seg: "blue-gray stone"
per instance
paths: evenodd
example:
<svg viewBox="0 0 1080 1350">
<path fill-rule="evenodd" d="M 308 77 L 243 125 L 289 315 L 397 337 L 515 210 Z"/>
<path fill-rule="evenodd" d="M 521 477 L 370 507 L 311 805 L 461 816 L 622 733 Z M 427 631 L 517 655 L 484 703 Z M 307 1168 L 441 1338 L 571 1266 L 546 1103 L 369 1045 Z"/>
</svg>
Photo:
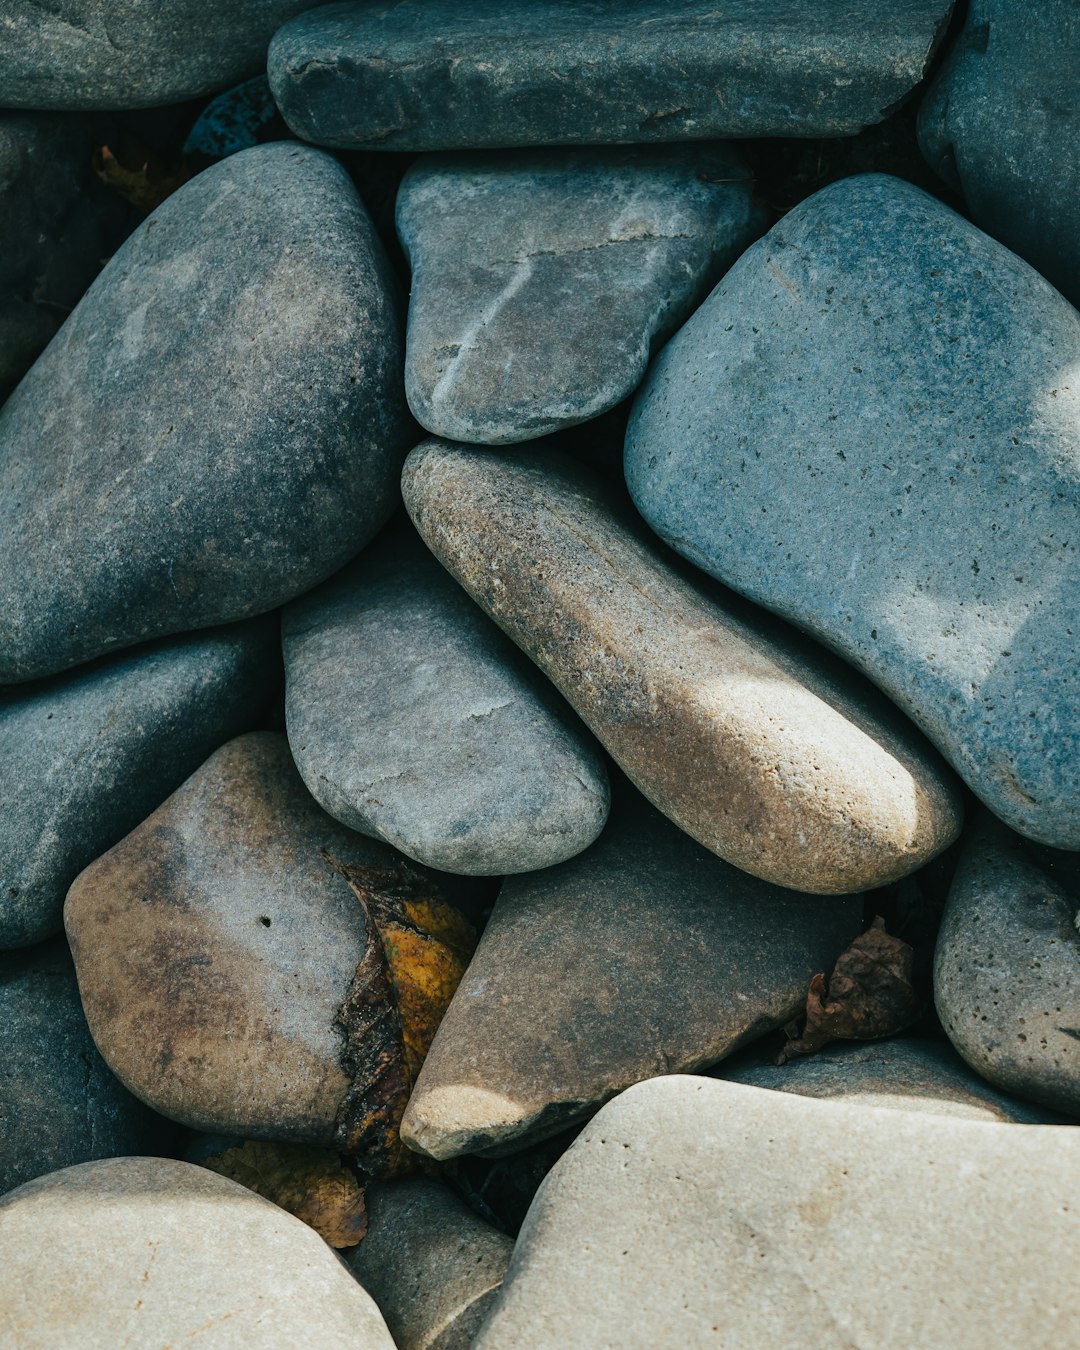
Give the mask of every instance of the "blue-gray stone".
<svg viewBox="0 0 1080 1350">
<path fill-rule="evenodd" d="M 921 79 L 952 9 L 952 0 L 895 0 L 886 7 L 863 0 L 735 0 L 720 7 L 712 0 L 567 0 L 404 0 L 354 0 L 310 10 L 284 25 L 271 43 L 267 64 L 275 97 L 290 127 L 304 139 L 328 146 L 405 150 L 659 142 L 746 136 L 840 136 L 880 121 Z"/>
<path fill-rule="evenodd" d="M 188 134 L 183 147 L 184 156 L 201 156 L 217 160 L 253 147 L 265 139 L 282 139 L 270 135 L 276 122 L 280 126 L 279 116 L 266 77 L 262 74 L 222 93 L 205 107 Z"/>
<path fill-rule="evenodd" d="M 767 214 L 751 200 L 751 176 L 742 157 L 730 146 L 640 148 L 635 150 L 587 149 L 425 157 L 408 170 L 397 197 L 397 229 L 413 269 L 406 344 L 406 392 L 413 415 L 437 435 L 468 443 L 501 444 L 532 439 L 597 416 L 625 399 L 641 381 L 652 351 L 674 331 L 721 274 L 767 225 Z"/>
<path fill-rule="evenodd" d="M 920 108 L 919 137 L 924 156 L 941 177 L 963 194 L 974 221 L 1034 265 L 1075 304 L 1080 304 L 1080 12 L 1075 0 L 1041 0 L 1037 5 L 1018 0 L 972 0 L 965 25 Z"/>
<path fill-rule="evenodd" d="M 1080 315 L 1028 265 L 923 191 L 885 175 L 840 181 L 805 201 L 748 251 L 660 355 L 637 397 L 626 437 L 626 475 L 637 507 L 660 536 L 706 571 L 822 639 L 878 683 L 927 733 L 991 810 L 1020 832 L 1057 847 L 1080 849 L 1080 683 L 1076 659 L 1080 599 Z"/>
<path fill-rule="evenodd" d="M 241 151 L 197 176 L 157 209 L 121 248 L 0 412 L 0 683 L 36 678 L 149 638 L 225 623 L 269 610 L 320 582 L 352 557 L 388 518 L 398 497 L 398 474 L 411 433 L 402 388 L 403 351 L 392 277 L 372 225 L 348 176 L 332 157 L 292 142 Z"/>
</svg>

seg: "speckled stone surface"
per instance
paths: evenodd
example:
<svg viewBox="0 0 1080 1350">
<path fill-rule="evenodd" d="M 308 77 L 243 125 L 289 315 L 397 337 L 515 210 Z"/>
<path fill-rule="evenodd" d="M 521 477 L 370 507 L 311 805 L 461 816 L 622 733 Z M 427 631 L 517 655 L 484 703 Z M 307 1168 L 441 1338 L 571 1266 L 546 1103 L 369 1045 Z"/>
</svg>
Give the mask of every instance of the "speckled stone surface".
<svg viewBox="0 0 1080 1350">
<path fill-rule="evenodd" d="M 743 136 L 846 136 L 880 120 L 919 83 L 951 10 L 951 0 L 897 0 L 886 8 L 857 0 L 820 0 L 811 8 L 794 0 L 736 0 L 719 9 L 711 0 L 683 0 L 675 9 L 663 0 L 534 0 L 526 7 L 504 0 L 355 0 L 314 9 L 285 25 L 271 43 L 268 60 L 272 91 L 291 128 L 304 139 L 329 146 L 411 150 L 550 144 L 634 143 Z"/>
<path fill-rule="evenodd" d="M 591 1350 L 604 1343 L 625 1350 L 678 1350 L 688 1346 L 910 1349 L 915 1346 L 976 1350 L 1056 1350 L 1080 1338 L 1073 1254 L 1080 1236 L 1080 1132 L 1070 1126 L 995 1125 L 806 1098 L 700 1078 L 666 1077 L 632 1087 L 600 1112 L 549 1174 L 530 1208 L 498 1301 L 475 1344 L 477 1350 Z"/>
<path fill-rule="evenodd" d="M 934 752 L 877 692 L 823 652 L 689 574 L 654 542 L 619 497 L 589 473 L 546 445 L 505 454 L 429 440 L 411 452 L 401 481 L 407 509 L 428 545 L 474 598 L 550 677 L 641 791 L 680 827 L 734 865 L 795 890 L 831 893 L 853 892 L 911 872 L 956 837 L 961 809 L 954 783 Z"/>
<path fill-rule="evenodd" d="M 949 185 L 962 191 L 975 222 L 1030 262 L 1076 304 L 1080 304 L 1080 103 L 1076 90 L 1080 65 L 1080 11 L 1073 0 L 1044 0 L 1036 6 L 1017 0 L 972 0 L 963 29 L 920 107 L 919 142 L 929 163 Z"/>
<path fill-rule="evenodd" d="M 593 841 L 606 819 L 609 800 L 606 769 L 600 749 L 559 695 L 455 582 L 406 523 L 378 541 L 338 577 L 289 607 L 283 619 L 288 731 L 293 757 L 312 794 L 330 814 L 352 828 L 386 841 L 411 858 L 442 870 L 474 875 L 500 875 L 551 866 L 573 856 Z"/>
<path fill-rule="evenodd" d="M 53 940 L 26 952 L 0 953 L 0 1133 L 0 1194 L 58 1168 L 118 1154 L 169 1152 L 176 1129 L 132 1096 L 110 1071 L 94 1046 L 83 1012 L 70 953 L 62 940 Z"/>
<path fill-rule="evenodd" d="M 406 172 L 397 199 L 397 229 L 413 269 L 406 344 L 406 391 L 412 413 L 427 430 L 450 439 L 483 445 L 526 441 L 597 416 L 629 396 L 644 375 L 652 351 L 673 332 L 728 266 L 766 227 L 769 217 L 751 198 L 749 169 L 736 149 L 723 145 L 625 150 L 587 149 L 423 157 Z"/>
<path fill-rule="evenodd" d="M 1080 849 L 1080 687 L 1075 656 L 1080 613 L 1080 383 L 1072 374 L 1080 360 L 1080 315 L 1025 263 L 930 196 L 892 177 L 872 175 L 837 182 L 801 204 L 746 253 L 659 356 L 636 399 L 626 438 L 626 477 L 635 502 L 653 528 L 682 553 L 725 583 L 808 630 L 869 675 L 918 723 L 994 813 L 1022 833 L 1054 847 Z"/>
<path fill-rule="evenodd" d="M 0 108 L 107 109 L 154 107 L 179 102 L 220 89 L 258 71 L 264 62 L 267 45 L 278 25 L 304 8 L 304 0 L 228 0 L 214 7 L 212 23 L 201 0 L 171 0 L 166 7 L 149 0 L 67 0 L 46 4 L 32 0 L 6 0 L 0 18 Z"/>
<path fill-rule="evenodd" d="M 394 1350 L 394 1343 L 374 1303 L 317 1234 L 303 1222 L 233 1181 L 181 1161 L 132 1157 L 85 1164 L 35 1181 L 0 1201 L 0 1268 L 4 1273 L 4 1298 L 0 1306 L 0 1340 L 24 1350 L 53 1350 L 76 1345 L 87 1350 L 196 1344 L 219 1350 L 272 1350 L 301 1345 L 310 1350 Z"/>
<path fill-rule="evenodd" d="M 0 413 L 0 682 L 35 678 L 151 637 L 228 622 L 270 609 L 321 581 L 358 551 L 389 516 L 397 496 L 397 475 L 409 435 L 401 383 L 402 347 L 388 264 L 359 198 L 344 170 L 327 154 L 281 142 L 236 154 L 187 183 L 150 216 L 120 249 Z"/>
<path fill-rule="evenodd" d="M 0 757 L 5 771 L 0 780 L 0 947 L 18 947 L 37 942 L 60 930 L 65 893 L 79 872 L 141 822 L 221 744 L 252 726 L 280 684 L 280 665 L 271 621 L 259 620 L 225 629 L 168 640 L 111 657 L 53 680 L 0 692 Z"/>
<path fill-rule="evenodd" d="M 494 1148 L 508 1152 L 578 1122 L 627 1085 L 656 1074 L 694 1070 L 783 1024 L 799 1011 L 814 973 L 828 969 L 862 926 L 861 896 L 823 899 L 769 885 L 721 861 L 672 825 L 623 780 L 617 780 L 612 819 L 596 845 L 563 866 L 507 880 L 467 972 L 436 1036 L 403 1120 L 402 1135 L 411 1146 L 440 1159 Z"/>
<path fill-rule="evenodd" d="M 1080 904 L 1075 887 L 1061 886 L 1026 856 L 1019 842 L 988 816 L 971 831 L 951 888 L 935 952 L 935 1001 L 943 1026 L 959 1052 L 986 1081 L 1024 1098 L 1080 1118 Z"/>
</svg>

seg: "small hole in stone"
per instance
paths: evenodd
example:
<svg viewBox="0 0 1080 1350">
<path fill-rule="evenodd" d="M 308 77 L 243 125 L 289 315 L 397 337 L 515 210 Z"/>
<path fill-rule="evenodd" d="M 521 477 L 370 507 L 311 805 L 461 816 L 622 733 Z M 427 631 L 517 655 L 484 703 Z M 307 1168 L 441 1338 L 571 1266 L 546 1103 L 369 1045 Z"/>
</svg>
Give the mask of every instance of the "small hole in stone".
<svg viewBox="0 0 1080 1350">
<path fill-rule="evenodd" d="M 261 916 L 259 921 L 263 926 L 267 927 L 271 927 L 271 919 L 265 916 Z"/>
</svg>

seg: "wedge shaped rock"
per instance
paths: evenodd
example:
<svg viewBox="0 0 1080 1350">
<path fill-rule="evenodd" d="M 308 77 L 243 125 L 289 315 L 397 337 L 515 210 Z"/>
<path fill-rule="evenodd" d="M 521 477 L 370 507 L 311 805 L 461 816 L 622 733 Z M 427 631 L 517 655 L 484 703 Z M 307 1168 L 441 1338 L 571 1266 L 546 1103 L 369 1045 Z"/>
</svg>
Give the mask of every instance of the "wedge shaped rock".
<svg viewBox="0 0 1080 1350">
<path fill-rule="evenodd" d="M 281 684 L 272 624 L 260 620 L 215 632 L 182 637 L 114 656 L 55 679 L 0 693 L 0 758 L 6 769 L 0 781 L 0 947 L 19 947 L 38 942 L 61 929 L 64 900 L 69 886 L 83 869 L 136 826 L 220 745 L 251 726 Z"/>
<path fill-rule="evenodd" d="M 558 1132 L 636 1080 L 714 1063 L 740 1045 L 782 1024 L 798 1012 L 814 973 L 828 969 L 862 925 L 860 897 L 824 900 L 769 885 L 720 861 L 670 823 L 625 782 L 619 783 L 611 821 L 598 842 L 579 857 L 559 867 L 506 881 L 472 962 L 436 1036 L 403 1121 L 403 1136 L 411 1146 L 438 1158 L 528 1142 Z"/>
<path fill-rule="evenodd" d="M 1080 849 L 1080 675 L 1075 658 L 1080 606 L 1080 315 L 1024 262 L 923 191 L 886 175 L 841 180 L 804 202 L 747 252 L 657 359 L 635 402 L 626 437 L 626 477 L 637 507 L 662 538 L 712 575 L 807 630 L 864 671 L 916 721 L 992 811 L 1019 832 L 1056 847 Z"/>
<path fill-rule="evenodd" d="M 345 171 L 329 155 L 280 142 L 235 155 L 190 181 L 153 213 L 116 254 L 0 413 L 0 683 L 35 678 L 152 637 L 224 623 L 271 609 L 327 577 L 366 544 L 392 511 L 408 420 L 401 391 L 402 349 L 389 269 L 369 219 Z"/>
<path fill-rule="evenodd" d="M 268 60 L 272 89 L 286 120 L 299 137 L 327 146 L 417 150 L 557 144 L 631 143 L 755 136 L 846 136 L 880 120 L 918 84 L 951 10 L 951 0 L 900 0 L 885 9 L 866 0 L 819 0 L 812 8 L 795 0 L 737 0 L 720 8 L 711 0 L 683 0 L 675 11 L 663 0 L 583 5 L 576 0 L 534 0 L 526 8 L 509 0 L 402 0 L 390 7 L 376 0 L 356 0 L 316 8 L 284 25 L 271 44 Z"/>
<path fill-rule="evenodd" d="M 917 1345 L 969 1350 L 1053 1350 L 1080 1337 L 1080 1318 L 1072 1293 L 1080 1208 L 1080 1132 L 1069 1126 L 994 1125 L 808 1098 L 678 1075 L 634 1086 L 604 1108 L 556 1165 L 539 1190 L 520 1234 L 502 1292 L 477 1341 L 476 1350 L 588 1350 L 601 1343 L 633 1350 L 673 1350 L 687 1346 L 813 1346 L 833 1350 L 856 1346 L 901 1350 Z"/>
<path fill-rule="evenodd" d="M 713 852 L 760 877 L 802 891 L 845 893 L 881 884 L 913 870 L 949 843 L 958 831 L 961 806 L 951 777 L 928 745 L 872 688 L 821 652 L 702 582 L 690 579 L 600 482 L 557 452 L 541 447 L 503 455 L 432 440 L 412 451 L 402 479 L 407 508 L 429 546 L 474 598 L 550 677 L 633 781 L 658 808 Z"/>
<path fill-rule="evenodd" d="M 29 1350 L 49 1350 L 74 1344 L 89 1350 L 113 1350 L 120 1345 L 175 1346 L 200 1339 L 215 1350 L 278 1350 L 285 1345 L 302 1345 L 313 1350 L 394 1350 L 394 1342 L 372 1300 L 313 1229 L 247 1188 L 202 1168 L 174 1160 L 125 1157 L 73 1167 L 36 1180 L 0 1200 L 0 1267 L 4 1272 L 3 1331 L 10 1343 Z"/>
<path fill-rule="evenodd" d="M 377 542 L 337 578 L 289 607 L 282 624 L 287 680 L 287 724 L 293 756 L 308 787 L 327 812 L 354 829 L 386 841 L 411 858 L 442 870 L 473 875 L 502 875 L 551 866 L 583 850 L 600 832 L 608 811 L 607 775 L 599 747 L 557 693 L 445 571 L 408 526 Z"/>
<path fill-rule="evenodd" d="M 628 397 L 643 377 L 651 352 L 671 334 L 728 266 L 765 227 L 766 213 L 751 200 L 749 169 L 734 148 L 719 146 L 620 150 L 580 150 L 426 157 L 411 166 L 397 198 L 397 229 L 413 268 L 406 346 L 406 391 L 413 414 L 427 430 L 453 440 L 482 444 L 522 442 L 595 417 Z"/>
</svg>

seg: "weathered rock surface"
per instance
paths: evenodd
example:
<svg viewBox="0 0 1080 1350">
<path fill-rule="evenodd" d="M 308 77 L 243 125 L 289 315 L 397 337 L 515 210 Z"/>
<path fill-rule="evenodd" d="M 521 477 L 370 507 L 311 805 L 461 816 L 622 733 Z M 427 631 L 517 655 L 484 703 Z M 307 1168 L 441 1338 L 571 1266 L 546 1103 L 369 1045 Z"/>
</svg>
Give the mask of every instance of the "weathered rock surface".
<svg viewBox="0 0 1080 1350">
<path fill-rule="evenodd" d="M 266 47 L 276 28 L 303 8 L 303 0 L 230 0 L 215 7 L 211 23 L 200 0 L 174 0 L 165 8 L 149 0 L 74 0 L 45 5 L 32 0 L 6 0 L 2 17 L 4 42 L 0 43 L 0 108 L 109 109 L 153 107 L 182 101 L 217 90 L 256 72 L 264 62 Z"/>
<path fill-rule="evenodd" d="M 712 575 L 811 632 L 871 677 L 918 723 L 992 811 L 1021 833 L 1057 847 L 1080 849 L 1080 679 L 1074 654 L 1080 619 L 1080 385 L 1070 374 L 1080 360 L 1080 315 L 1022 261 L 921 190 L 882 174 L 840 181 L 801 204 L 745 254 L 658 358 L 636 399 L 626 438 L 626 475 L 635 503 L 658 534 Z"/>
<path fill-rule="evenodd" d="M 550 677 L 638 787 L 664 814 L 715 853 L 757 876 L 799 890 L 832 893 L 857 891 L 908 873 L 948 844 L 959 827 L 960 805 L 952 780 L 933 752 L 876 692 L 821 653 L 678 569 L 599 481 L 557 453 L 540 446 L 506 455 L 428 440 L 409 455 L 402 482 L 407 509 L 429 546 L 474 598 Z"/>
<path fill-rule="evenodd" d="M 367 946 L 364 911 L 327 856 L 351 866 L 393 867 L 398 854 L 333 822 L 311 799 L 293 765 L 284 736 L 258 731 L 226 744 L 131 835 L 83 872 L 70 890 L 64 916 L 86 1014 L 96 1044 L 111 1068 L 132 1091 L 163 1114 L 195 1129 L 245 1136 L 331 1144 L 352 1083 L 342 1061 L 346 1041 L 335 1023 Z"/>
<path fill-rule="evenodd" d="M 259 620 L 246 625 L 174 639 L 106 659 L 57 679 L 0 693 L 0 758 L 6 771 L 0 781 L 0 947 L 18 947 L 38 942 L 61 929 L 64 898 L 75 876 L 147 816 L 221 744 L 250 727 L 279 685 L 279 666 L 271 623 Z"/>
<path fill-rule="evenodd" d="M 1071 1127 L 992 1125 L 799 1097 L 697 1078 L 668 1077 L 635 1086 L 604 1108 L 546 1178 L 526 1218 L 499 1300 L 475 1344 L 478 1350 L 585 1350 L 601 1344 L 669 1350 L 689 1345 L 859 1347 L 905 1350 L 912 1346 L 1056 1350 L 1080 1337 L 1073 1256 L 1080 1233 L 1080 1132 Z"/>
<path fill-rule="evenodd" d="M 0 1194 L 61 1167 L 118 1154 L 155 1152 L 170 1149 L 175 1128 L 134 1098 L 112 1074 L 96 1050 L 83 1013 L 71 957 L 65 944 L 59 940 L 40 945 L 29 953 L 0 953 L 0 1117 Z"/>
<path fill-rule="evenodd" d="M 502 1282 L 514 1245 L 511 1239 L 477 1216 L 449 1187 L 425 1177 L 370 1187 L 366 1193 L 370 1229 L 362 1243 L 348 1254 L 348 1265 L 378 1305 L 399 1350 L 469 1350 Z"/>
<path fill-rule="evenodd" d="M 287 609 L 283 622 L 289 742 L 302 777 L 323 808 L 350 827 L 389 842 L 409 857 L 442 870 L 474 875 L 500 875 L 552 866 L 583 850 L 601 830 L 608 810 L 607 776 L 600 750 L 559 696 L 453 580 L 408 526 L 378 541 L 343 573 Z"/>
<path fill-rule="evenodd" d="M 747 136 L 845 136 L 880 120 L 919 83 L 952 7 L 951 0 L 903 0 L 888 7 L 845 0 L 820 0 L 811 10 L 794 0 L 738 0 L 720 10 L 709 0 L 687 0 L 675 12 L 662 0 L 611 5 L 564 0 L 535 0 L 526 9 L 504 0 L 402 0 L 391 6 L 359 2 L 325 5 L 288 22 L 274 38 L 268 56 L 271 86 L 287 122 L 298 135 L 322 145 L 417 150 L 557 144 L 633 143 Z"/>
<path fill-rule="evenodd" d="M 1076 304 L 1080 304 L 1080 103 L 1077 97 L 1077 71 L 1080 67 L 1080 11 L 1072 0 L 1047 0 L 1035 7 L 1018 0 L 972 0 L 964 27 L 920 107 L 919 142 L 929 163 L 950 186 L 962 191 L 975 222 L 1030 262 Z"/>
<path fill-rule="evenodd" d="M 1025 1124 L 1064 1123 L 1064 1119 L 999 1092 L 980 1079 L 946 1043 L 910 1038 L 871 1043 L 833 1046 L 779 1066 L 748 1050 L 744 1059 L 721 1064 L 712 1076 L 736 1083 L 805 1096 L 897 1110 L 923 1112 L 985 1122 L 1008 1122 Z"/>
<path fill-rule="evenodd" d="M 1080 902 L 1073 887 L 1067 890 L 1028 859 L 1018 841 L 987 817 L 971 832 L 952 884 L 935 952 L 935 1001 L 942 1024 L 957 1050 L 981 1076 L 1002 1089 L 1073 1116 L 1080 1116 Z"/>
<path fill-rule="evenodd" d="M 35 678 L 144 639 L 222 623 L 271 609 L 322 580 L 364 546 L 392 511 L 408 422 L 401 390 L 402 351 L 386 258 L 348 175 L 329 155 L 288 143 L 257 147 L 214 166 L 181 188 L 129 238 L 0 412 L 0 682 Z"/>
<path fill-rule="evenodd" d="M 632 394 L 644 374 L 652 351 L 673 332 L 728 266 L 765 227 L 767 216 L 751 199 L 749 170 L 734 148 L 721 145 L 646 149 L 553 151 L 427 157 L 414 164 L 403 179 L 397 202 L 397 229 L 413 269 L 406 347 L 406 393 L 414 417 L 432 433 L 465 442 L 494 445 L 528 440 L 597 416 Z"/>
<path fill-rule="evenodd" d="M 862 909 L 859 896 L 826 901 L 773 886 L 725 864 L 671 824 L 624 782 L 619 782 L 611 821 L 598 842 L 571 863 L 506 881 L 477 951 L 441 1025 L 406 1112 L 401 1132 L 409 1145 L 439 1159 L 545 1137 L 592 1113 L 599 1104 L 632 1083 L 657 1074 L 697 1069 L 788 1021 L 802 1007 L 812 975 L 828 968 L 861 927 Z"/>
<path fill-rule="evenodd" d="M 4 1298 L 0 1313 L 0 1337 L 23 1350 L 51 1350 L 76 1345 L 91 1350 L 115 1350 L 119 1346 L 179 1346 L 191 1340 L 218 1350 L 277 1350 L 288 1344 L 319 1350 L 394 1350 L 394 1344 L 374 1303 L 315 1231 L 283 1210 L 228 1179 L 181 1161 L 130 1157 L 85 1164 L 37 1180 L 0 1200 L 0 1266 L 3 1270 Z"/>
</svg>

